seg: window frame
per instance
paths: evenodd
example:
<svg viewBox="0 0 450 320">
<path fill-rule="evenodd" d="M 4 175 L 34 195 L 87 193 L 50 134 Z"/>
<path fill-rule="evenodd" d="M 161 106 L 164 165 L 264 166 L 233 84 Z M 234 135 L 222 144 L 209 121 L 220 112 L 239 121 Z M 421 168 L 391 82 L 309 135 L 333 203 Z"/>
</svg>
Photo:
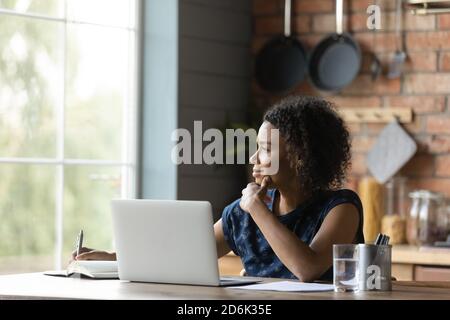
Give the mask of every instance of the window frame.
<svg viewBox="0 0 450 320">
<path fill-rule="evenodd" d="M 67 69 L 67 30 L 69 25 L 80 24 L 115 29 L 126 30 L 131 33 L 129 40 L 129 61 L 130 65 L 128 73 L 131 80 L 126 89 L 125 103 L 122 109 L 123 126 L 121 138 L 121 161 L 96 160 L 84 159 L 71 159 L 65 157 L 65 110 L 67 105 L 66 96 L 66 80 L 64 80 L 61 87 L 62 93 L 61 101 L 58 102 L 55 119 L 56 125 L 56 153 L 54 158 L 22 157 L 0 157 L 0 166 L 5 164 L 22 165 L 33 165 L 50 166 L 56 168 L 55 179 L 55 226 L 54 269 L 62 269 L 63 253 L 64 221 L 64 198 L 65 176 L 64 169 L 70 166 L 111 167 L 121 168 L 121 189 L 120 193 L 122 198 L 136 198 L 140 192 L 140 163 L 139 152 L 141 124 L 139 120 L 142 108 L 142 72 L 140 67 L 142 63 L 143 31 L 143 15 L 141 14 L 144 0 L 134 0 L 134 12 L 129 12 L 135 16 L 135 25 L 126 27 L 67 19 L 67 4 L 64 0 L 64 17 L 54 17 L 42 14 L 19 12 L 8 9 L 0 8 L 0 17 L 6 15 L 63 23 L 64 32 L 62 38 L 63 52 L 62 71 L 64 79 L 66 79 Z"/>
</svg>

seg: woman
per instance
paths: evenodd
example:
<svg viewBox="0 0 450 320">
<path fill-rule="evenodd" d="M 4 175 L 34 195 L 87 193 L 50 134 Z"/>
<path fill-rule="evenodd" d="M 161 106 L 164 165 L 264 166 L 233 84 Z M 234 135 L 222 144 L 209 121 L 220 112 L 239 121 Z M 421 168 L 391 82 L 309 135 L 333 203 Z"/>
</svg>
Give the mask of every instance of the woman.
<svg viewBox="0 0 450 320">
<path fill-rule="evenodd" d="M 214 226 L 218 255 L 221 257 L 232 251 L 241 257 L 247 275 L 251 276 L 298 279 L 305 282 L 317 280 L 332 280 L 332 245 L 340 243 L 364 243 L 362 206 L 359 198 L 353 191 L 340 189 L 350 162 L 350 149 L 349 134 L 342 120 L 333 109 L 332 105 L 323 99 L 312 97 L 289 97 L 274 106 L 266 113 L 258 134 L 258 149 L 252 157 L 254 183 L 250 183 L 242 192 L 242 197 L 225 208 L 221 218 Z M 74 258 L 78 260 L 115 260 L 115 254 L 83 248 L 82 254 Z M 279 129 L 279 148 L 271 149 L 271 129 Z M 269 176 L 267 173 L 275 156 L 279 159 L 279 172 Z"/>
</svg>

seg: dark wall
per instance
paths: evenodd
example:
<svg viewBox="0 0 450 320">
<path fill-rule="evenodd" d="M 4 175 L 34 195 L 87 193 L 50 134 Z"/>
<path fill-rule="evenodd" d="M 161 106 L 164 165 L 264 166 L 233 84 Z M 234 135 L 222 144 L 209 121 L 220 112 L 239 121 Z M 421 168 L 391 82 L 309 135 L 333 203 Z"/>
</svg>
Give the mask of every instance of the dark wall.
<svg viewBox="0 0 450 320">
<path fill-rule="evenodd" d="M 188 128 L 193 133 L 193 121 L 198 120 L 203 121 L 203 132 L 209 128 L 223 128 L 227 121 L 244 121 L 248 107 L 251 78 L 251 55 L 250 51 L 251 33 L 251 2 L 243 0 L 179 0 L 179 97 L 178 128 Z M 226 205 L 239 197 L 244 186 L 243 169 L 237 166 L 224 166 L 219 168 L 203 165 L 186 165 L 178 167 L 178 200 L 208 200 L 213 204 L 214 212 L 217 219 Z"/>
</svg>

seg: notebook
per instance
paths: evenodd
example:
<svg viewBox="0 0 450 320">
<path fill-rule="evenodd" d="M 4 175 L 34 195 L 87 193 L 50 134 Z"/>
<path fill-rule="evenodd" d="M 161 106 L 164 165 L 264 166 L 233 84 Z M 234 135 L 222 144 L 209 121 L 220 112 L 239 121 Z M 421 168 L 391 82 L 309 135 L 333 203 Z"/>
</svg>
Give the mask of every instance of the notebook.
<svg viewBox="0 0 450 320">
<path fill-rule="evenodd" d="M 117 261 L 73 261 L 67 268 L 66 270 L 56 271 L 48 271 L 44 272 L 44 275 L 52 276 L 69 277 L 73 275 L 78 275 L 86 277 L 93 279 L 119 279 L 118 272 L 118 266 Z"/>
</svg>

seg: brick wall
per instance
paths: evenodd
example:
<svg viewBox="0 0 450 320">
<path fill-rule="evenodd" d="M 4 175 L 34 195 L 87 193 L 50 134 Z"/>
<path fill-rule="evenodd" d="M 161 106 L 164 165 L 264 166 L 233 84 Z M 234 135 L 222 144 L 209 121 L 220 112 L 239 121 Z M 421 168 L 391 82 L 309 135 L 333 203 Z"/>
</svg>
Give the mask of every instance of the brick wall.
<svg viewBox="0 0 450 320">
<path fill-rule="evenodd" d="M 415 114 L 414 122 L 405 126 L 419 144 L 419 152 L 402 170 L 402 174 L 409 177 L 411 188 L 425 188 L 450 195 L 450 14 L 441 15 L 415 16 L 405 11 L 403 36 L 408 55 L 405 72 L 401 79 L 391 80 L 381 76 L 375 83 L 370 80 L 370 52 L 375 52 L 386 67 L 396 48 L 395 19 L 395 0 L 378 0 L 382 10 L 382 30 L 377 31 L 375 38 L 366 25 L 367 16 L 366 9 L 371 4 L 375 4 L 375 0 L 345 0 L 346 18 L 346 30 L 351 31 L 359 42 L 363 51 L 363 66 L 360 74 L 353 84 L 336 95 L 316 91 L 306 81 L 293 90 L 292 93 L 323 96 L 343 107 L 355 107 L 412 108 Z M 311 49 L 326 35 L 335 31 L 334 0 L 293 0 L 293 32 L 307 49 Z M 252 52 L 254 56 L 269 38 L 283 31 L 284 0 L 253 0 L 253 29 Z M 353 164 L 349 181 L 349 187 L 355 187 L 357 179 L 368 174 L 365 162 L 366 155 L 384 125 L 372 124 L 351 124 L 349 127 L 353 137 Z M 262 91 L 253 79 L 252 88 L 253 108 L 265 109 L 271 102 L 278 100 L 280 96 L 269 95 Z"/>
</svg>

